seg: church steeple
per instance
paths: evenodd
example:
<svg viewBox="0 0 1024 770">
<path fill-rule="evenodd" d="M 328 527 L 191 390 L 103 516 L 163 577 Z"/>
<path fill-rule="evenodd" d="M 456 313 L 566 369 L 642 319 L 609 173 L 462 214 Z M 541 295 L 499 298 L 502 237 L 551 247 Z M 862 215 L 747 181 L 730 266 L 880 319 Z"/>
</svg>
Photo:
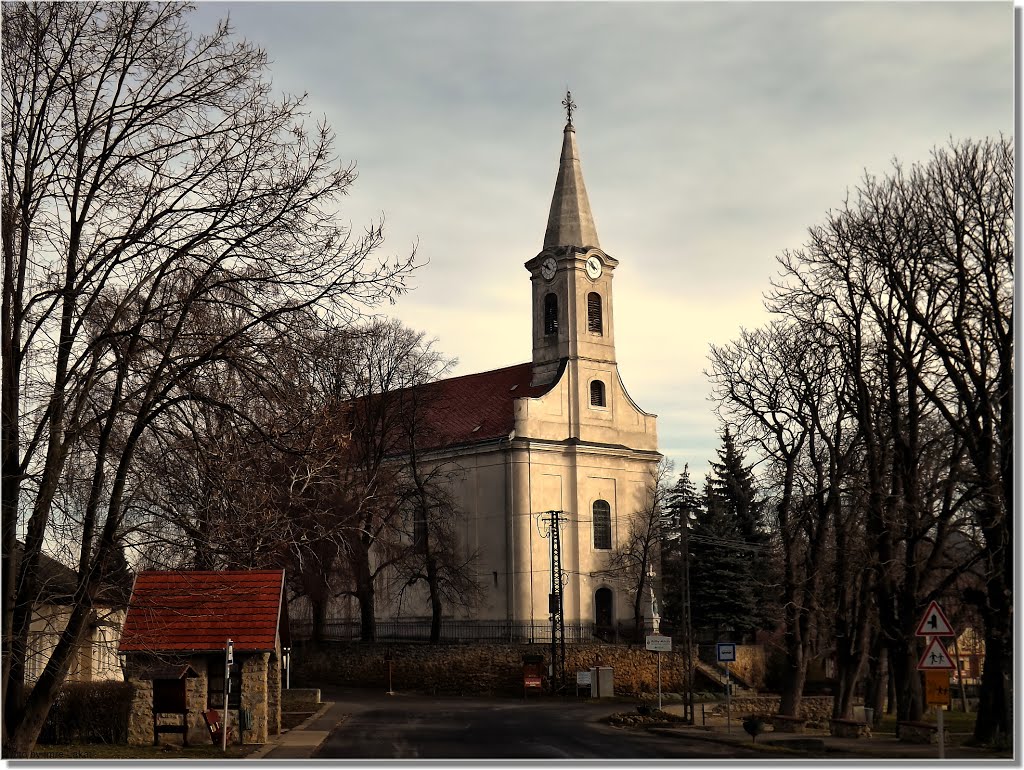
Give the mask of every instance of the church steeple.
<svg viewBox="0 0 1024 770">
<path fill-rule="evenodd" d="M 568 90 L 563 104 L 567 109 L 568 120 L 564 129 L 561 156 L 543 245 L 543 249 L 556 249 L 560 247 L 571 246 L 586 249 L 600 247 L 583 178 L 572 118 L 572 110 L 576 107 L 571 98 L 571 94 Z"/>
<path fill-rule="evenodd" d="M 566 370 L 566 376 L 583 387 L 597 376 L 602 388 L 609 383 L 615 367 L 612 280 L 618 261 L 600 248 L 582 175 L 572 119 L 573 104 L 570 92 L 563 103 L 568 114 L 557 178 L 542 251 L 524 265 L 531 274 L 533 321 L 533 385 L 552 382 Z M 586 369 L 589 380 L 583 381 L 581 366 Z"/>
</svg>

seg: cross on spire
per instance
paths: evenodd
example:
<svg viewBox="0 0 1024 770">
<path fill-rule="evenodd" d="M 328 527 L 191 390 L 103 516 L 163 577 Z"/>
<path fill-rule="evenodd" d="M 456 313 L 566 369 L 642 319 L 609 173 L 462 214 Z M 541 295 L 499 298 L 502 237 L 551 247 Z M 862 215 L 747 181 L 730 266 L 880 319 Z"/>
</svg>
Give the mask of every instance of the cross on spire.
<svg viewBox="0 0 1024 770">
<path fill-rule="evenodd" d="M 571 93 L 567 88 L 566 97 L 561 103 L 567 112 L 567 126 L 572 127 L 572 111 L 578 106 L 572 101 Z"/>
</svg>

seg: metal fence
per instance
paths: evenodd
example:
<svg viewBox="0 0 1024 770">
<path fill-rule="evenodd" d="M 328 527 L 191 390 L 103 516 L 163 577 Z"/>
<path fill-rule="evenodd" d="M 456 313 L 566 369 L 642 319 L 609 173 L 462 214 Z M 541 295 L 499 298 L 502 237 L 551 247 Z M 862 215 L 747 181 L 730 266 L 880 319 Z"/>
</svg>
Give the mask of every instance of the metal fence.
<svg viewBox="0 0 1024 770">
<path fill-rule="evenodd" d="M 480 621 L 443 619 L 441 623 L 440 641 L 453 643 L 468 642 L 501 643 L 551 643 L 551 622 Z M 648 620 L 638 636 L 633 624 L 600 625 L 593 623 L 564 624 L 566 643 L 604 642 L 609 643 L 642 643 L 645 635 L 653 633 L 652 623 Z M 376 639 L 380 641 L 429 641 L 431 626 L 430 620 L 380 620 L 375 623 Z M 322 638 L 328 641 L 358 641 L 361 637 L 361 623 L 357 620 L 326 620 L 323 627 Z M 312 637 L 312 622 L 308 620 L 291 620 L 290 631 L 293 639 L 306 640 Z M 671 629 L 662 624 L 661 633 L 670 633 Z"/>
</svg>

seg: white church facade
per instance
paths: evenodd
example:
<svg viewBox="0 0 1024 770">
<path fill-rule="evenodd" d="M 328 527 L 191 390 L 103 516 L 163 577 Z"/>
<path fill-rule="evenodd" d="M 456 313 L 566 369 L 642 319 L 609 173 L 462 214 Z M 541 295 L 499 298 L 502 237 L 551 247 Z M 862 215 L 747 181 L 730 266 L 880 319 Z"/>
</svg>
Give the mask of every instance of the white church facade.
<svg viewBox="0 0 1024 770">
<path fill-rule="evenodd" d="M 560 530 L 563 616 L 565 624 L 610 624 L 632 620 L 634 589 L 609 570 L 612 554 L 628 535 L 630 518 L 648 505 L 653 473 L 659 459 L 656 416 L 642 410 L 624 389 L 616 360 L 613 281 L 619 262 L 600 247 L 583 179 L 575 131 L 570 111 L 542 250 L 526 263 L 532 319 L 532 361 L 496 370 L 452 378 L 428 385 L 436 414 L 440 415 L 439 438 L 422 459 L 457 469 L 453 492 L 461 513 L 459 531 L 468 552 L 477 552 L 476 572 L 485 599 L 472 610 L 452 609 L 457 618 L 541 625 L 548 622 L 551 585 L 551 541 L 541 520 L 545 513 L 559 510 L 563 524 Z M 387 590 L 379 592 L 378 620 L 420 617 L 427 604 L 405 595 L 399 607 L 385 599 Z M 650 601 L 644 601 L 645 616 L 651 614 Z"/>
</svg>

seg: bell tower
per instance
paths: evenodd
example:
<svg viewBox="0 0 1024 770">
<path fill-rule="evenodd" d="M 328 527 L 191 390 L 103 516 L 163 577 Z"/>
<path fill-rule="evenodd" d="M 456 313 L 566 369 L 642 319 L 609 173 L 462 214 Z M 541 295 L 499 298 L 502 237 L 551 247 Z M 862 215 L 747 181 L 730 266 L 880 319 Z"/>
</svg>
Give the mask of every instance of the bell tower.
<svg viewBox="0 0 1024 770">
<path fill-rule="evenodd" d="M 562 104 L 567 110 L 560 161 L 542 251 L 524 265 L 531 273 L 532 293 L 533 385 L 551 383 L 568 361 L 585 360 L 601 368 L 615 369 L 612 287 L 613 272 L 619 262 L 601 249 L 583 178 L 572 115 L 575 106 L 568 91 Z"/>
</svg>

